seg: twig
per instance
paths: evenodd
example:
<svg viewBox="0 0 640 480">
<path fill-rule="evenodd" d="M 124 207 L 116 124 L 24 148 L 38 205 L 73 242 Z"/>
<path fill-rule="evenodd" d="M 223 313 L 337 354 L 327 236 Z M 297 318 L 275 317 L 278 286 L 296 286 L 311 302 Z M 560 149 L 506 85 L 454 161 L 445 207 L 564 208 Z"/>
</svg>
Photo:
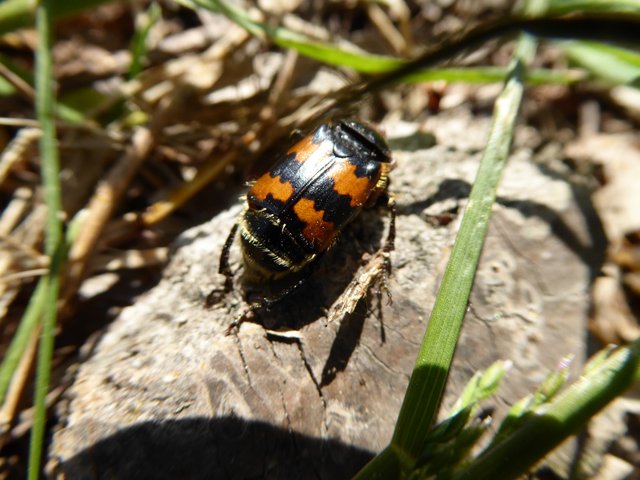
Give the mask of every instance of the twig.
<svg viewBox="0 0 640 480">
<path fill-rule="evenodd" d="M 132 143 L 121 158 L 108 174 L 104 181 L 99 184 L 85 212 L 86 218 L 82 227 L 69 252 L 69 265 L 64 289 L 61 297 L 64 305 L 74 296 L 88 272 L 88 267 L 96 246 L 103 232 L 106 225 L 129 185 L 133 177 L 149 154 L 154 144 L 154 140 L 149 129 L 145 128 L 140 128 L 133 134 Z"/>
</svg>

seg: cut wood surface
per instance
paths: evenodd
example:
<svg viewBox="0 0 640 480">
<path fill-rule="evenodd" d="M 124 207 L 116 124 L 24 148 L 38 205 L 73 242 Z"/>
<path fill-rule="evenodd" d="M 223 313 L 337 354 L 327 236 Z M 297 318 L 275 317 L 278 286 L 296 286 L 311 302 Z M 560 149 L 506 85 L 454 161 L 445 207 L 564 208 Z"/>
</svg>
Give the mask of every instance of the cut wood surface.
<svg viewBox="0 0 640 480">
<path fill-rule="evenodd" d="M 386 235 L 388 216 L 384 208 L 369 209 L 348 227 L 336 245 L 322 258 L 308 281 L 278 305 L 241 325 L 236 336 L 224 332 L 246 305 L 237 290 L 209 309 L 204 301 L 213 288 L 222 288 L 223 278 L 217 274 L 218 255 L 240 209 L 240 204 L 180 236 L 161 281 L 111 324 L 88 360 L 80 366 L 51 449 L 56 469 L 73 478 L 348 478 L 389 442 L 404 393 L 478 164 L 490 121 L 456 110 L 430 119 L 421 129 L 435 135 L 436 145 L 427 148 L 397 137 L 405 130 L 390 122 L 385 125 L 397 164 L 390 178 L 398 209 L 396 249 L 391 255 L 392 272 L 385 282 L 393 303 L 377 284 L 351 315 L 341 315 L 337 303 L 352 280 L 366 279 L 367 265 Z M 501 358 L 515 363 L 493 404 L 497 417 L 511 403 L 527 393 L 566 356 L 573 355 L 576 370 L 585 358 L 589 286 L 603 259 L 602 231 L 593 214 L 588 193 L 531 158 L 540 138 L 531 128 L 521 127 L 498 196 L 443 407 L 448 407 L 474 372 Z M 242 264 L 237 241 L 230 257 L 238 280 Z"/>
</svg>

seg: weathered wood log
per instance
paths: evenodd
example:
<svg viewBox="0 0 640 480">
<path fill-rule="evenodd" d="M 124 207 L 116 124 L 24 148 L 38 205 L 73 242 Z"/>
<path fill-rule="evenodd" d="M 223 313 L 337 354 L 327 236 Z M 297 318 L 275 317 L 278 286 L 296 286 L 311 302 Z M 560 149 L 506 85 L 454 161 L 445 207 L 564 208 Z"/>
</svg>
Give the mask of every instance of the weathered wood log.
<svg viewBox="0 0 640 480">
<path fill-rule="evenodd" d="M 367 259 L 376 258 L 376 248 L 383 242 L 388 219 L 383 208 L 367 211 L 347 228 L 339 242 L 321 259 L 309 280 L 283 301 L 240 326 L 236 336 L 224 332 L 245 306 L 239 292 L 232 292 L 219 304 L 207 309 L 205 299 L 211 290 L 223 286 L 216 269 L 222 245 L 241 208 L 235 207 L 182 234 L 161 282 L 129 308 L 109 328 L 91 358 L 81 367 L 69 394 L 69 406 L 50 452 L 68 478 L 342 478 L 350 477 L 389 441 L 418 348 L 477 167 L 490 121 L 456 113 L 431 119 L 427 125 L 438 141 L 432 148 L 408 147 L 392 141 L 397 168 L 391 174 L 398 207 L 396 250 L 391 254 L 392 272 L 386 281 L 393 303 L 374 291 L 343 319 L 335 303 L 346 299 L 340 295 L 353 279 L 367 273 Z M 531 390 L 565 356 L 574 354 L 577 367 L 584 357 L 589 286 L 603 256 L 602 238 L 586 193 L 532 161 L 531 145 L 536 134 L 522 127 L 502 183 L 444 403 L 448 407 L 471 375 L 498 359 L 510 359 L 515 363 L 496 401 L 498 411 Z M 241 271 L 239 249 L 235 246 L 231 258 L 234 271 Z M 278 330 L 287 334 L 268 335 L 266 330 Z"/>
</svg>

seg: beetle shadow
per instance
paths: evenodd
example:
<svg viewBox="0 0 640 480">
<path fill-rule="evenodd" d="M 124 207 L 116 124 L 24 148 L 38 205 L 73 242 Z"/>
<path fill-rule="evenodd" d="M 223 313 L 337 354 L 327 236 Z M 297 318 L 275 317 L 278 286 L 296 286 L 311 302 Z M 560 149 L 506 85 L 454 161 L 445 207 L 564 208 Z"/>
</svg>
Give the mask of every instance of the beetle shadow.
<svg viewBox="0 0 640 480">
<path fill-rule="evenodd" d="M 319 386 L 321 388 L 330 384 L 336 378 L 337 374 L 345 370 L 351 357 L 357 346 L 361 337 L 368 311 L 366 307 L 366 297 L 361 298 L 352 314 L 346 315 L 342 318 L 340 324 L 321 374 Z M 381 311 L 377 313 L 381 316 Z M 373 294 L 369 293 L 368 297 Z"/>
<path fill-rule="evenodd" d="M 260 322 L 265 328 L 298 329 L 324 316 L 328 307 L 333 304 L 353 280 L 356 272 L 363 263 L 362 257 L 365 252 L 372 255 L 381 247 L 388 222 L 383 220 L 384 216 L 382 209 L 365 210 L 352 224 L 346 228 L 337 244 L 318 261 L 308 280 L 289 296 L 263 314 Z M 515 200 L 505 197 L 497 197 L 496 202 L 508 208 L 518 209 L 525 217 L 537 217 L 549 224 L 554 235 L 582 260 L 589 270 L 591 279 L 598 273 L 603 257 L 603 229 L 590 201 L 588 193 L 584 188 L 571 184 L 574 199 L 588 226 L 589 239 L 583 239 L 559 212 L 541 203 L 529 200 Z M 359 341 L 369 310 L 368 300 L 374 297 L 370 292 L 359 301 L 354 312 L 342 318 L 319 382 L 321 387 L 330 384 L 338 373 L 345 369 Z M 468 182 L 457 179 L 443 180 L 436 192 L 425 199 L 397 205 L 397 217 L 414 214 L 420 216 L 430 223 L 449 222 L 446 218 L 430 219 L 424 212 L 431 205 L 449 200 L 462 200 L 468 198 L 471 188 Z M 456 217 L 462 214 L 457 203 L 444 216 Z M 380 307 L 376 312 L 382 322 Z M 380 335 L 384 342 L 384 329 Z"/>
<path fill-rule="evenodd" d="M 356 273 L 361 267 L 366 266 L 371 258 L 379 251 L 386 240 L 389 223 L 383 207 L 365 210 L 345 228 L 336 243 L 315 262 L 311 266 L 308 271 L 301 273 L 302 283 L 276 302 L 257 311 L 256 318 L 249 320 L 261 325 L 268 330 L 299 330 L 311 323 L 330 316 L 329 321 L 340 323 L 337 331 L 319 381 L 319 388 L 331 383 L 337 374 L 345 369 L 360 340 L 365 320 L 370 312 L 368 299 L 373 296 L 374 283 L 366 294 L 355 301 L 355 307 L 352 313 L 340 314 L 331 314 L 331 308 L 356 279 Z M 382 326 L 382 311 L 380 307 L 376 312 Z M 381 337 L 384 342 L 384 331 L 381 329 Z M 301 278 L 294 278 L 293 283 L 297 282 Z M 276 286 L 275 290 L 286 287 Z M 252 288 L 245 284 L 244 288 Z M 273 336 L 277 342 L 278 336 Z"/>
</svg>

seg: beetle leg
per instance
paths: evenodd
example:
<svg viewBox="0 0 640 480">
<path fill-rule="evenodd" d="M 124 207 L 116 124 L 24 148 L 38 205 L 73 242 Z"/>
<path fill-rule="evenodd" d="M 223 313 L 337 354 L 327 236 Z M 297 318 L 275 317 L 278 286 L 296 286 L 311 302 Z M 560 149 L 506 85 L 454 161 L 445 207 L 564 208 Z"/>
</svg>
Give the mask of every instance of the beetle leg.
<svg viewBox="0 0 640 480">
<path fill-rule="evenodd" d="M 236 236 L 239 227 L 239 223 L 235 223 L 232 228 L 226 240 L 220 255 L 218 272 L 225 276 L 224 287 L 221 289 L 217 288 L 212 290 L 207 296 L 205 302 L 207 306 L 211 306 L 220 302 L 225 294 L 229 293 L 233 288 L 233 273 L 230 267 L 229 260 L 231 247 Z"/>
<path fill-rule="evenodd" d="M 308 280 L 317 264 L 317 262 L 313 262 L 312 264 L 307 266 L 302 272 L 302 276 L 296 281 L 279 292 L 275 295 L 269 298 L 263 297 L 257 299 L 248 304 L 246 308 L 228 327 L 225 335 L 229 335 L 233 330 L 237 330 L 242 323 L 252 320 L 258 312 L 271 307 L 284 299 Z M 317 255 L 316 260 L 321 257 L 324 252 Z"/>
<path fill-rule="evenodd" d="M 241 324 L 252 319 L 255 315 L 255 312 L 264 306 L 260 302 L 256 302 L 247 306 L 247 307 L 236 319 L 231 322 L 225 331 L 226 336 L 230 335 L 234 330 L 237 332 Z"/>
<path fill-rule="evenodd" d="M 390 219 L 388 232 L 386 240 L 382 250 L 385 252 L 389 252 L 393 251 L 395 247 L 396 227 L 396 213 L 397 215 L 395 198 L 392 194 L 388 193 L 388 199 L 387 206 L 389 210 L 390 214 Z"/>
<path fill-rule="evenodd" d="M 238 330 L 241 324 L 253 319 L 258 311 L 269 308 L 270 307 L 283 299 L 303 283 L 306 279 L 306 277 L 299 280 L 293 285 L 288 287 L 274 297 L 268 298 L 263 297 L 256 300 L 247 305 L 244 311 L 233 321 L 229 325 L 226 330 L 225 334 L 228 335 L 234 330 Z"/>
<path fill-rule="evenodd" d="M 307 272 L 304 277 L 297 280 L 294 284 L 287 287 L 281 292 L 276 295 L 272 297 L 263 299 L 264 306 L 268 308 L 284 299 L 286 297 L 303 284 L 307 280 L 310 275 Z"/>
<path fill-rule="evenodd" d="M 235 223 L 232 228 L 226 240 L 221 253 L 218 272 L 225 276 L 225 284 L 224 289 L 226 293 L 232 290 L 233 282 L 233 274 L 230 267 L 229 261 L 231 248 L 239 227 L 239 223 Z"/>
<path fill-rule="evenodd" d="M 383 247 L 384 263 L 384 269 L 381 275 L 381 281 L 380 290 L 385 292 L 388 300 L 388 304 L 392 304 L 392 299 L 390 291 L 387 284 L 388 277 L 391 272 L 390 252 L 394 250 L 395 246 L 396 228 L 396 216 L 397 214 L 395 197 L 390 193 L 388 193 L 388 201 L 387 205 L 389 209 L 390 220 L 389 223 L 387 238 Z"/>
</svg>

